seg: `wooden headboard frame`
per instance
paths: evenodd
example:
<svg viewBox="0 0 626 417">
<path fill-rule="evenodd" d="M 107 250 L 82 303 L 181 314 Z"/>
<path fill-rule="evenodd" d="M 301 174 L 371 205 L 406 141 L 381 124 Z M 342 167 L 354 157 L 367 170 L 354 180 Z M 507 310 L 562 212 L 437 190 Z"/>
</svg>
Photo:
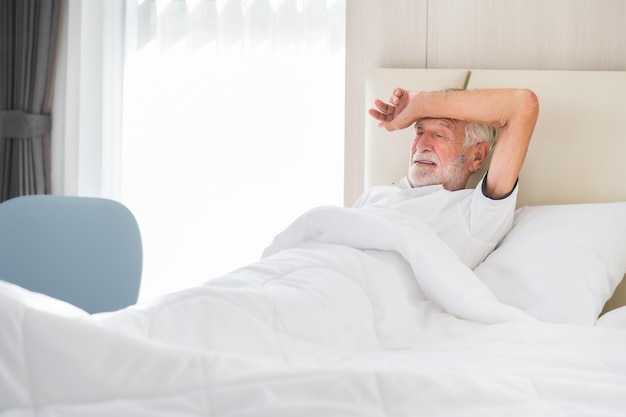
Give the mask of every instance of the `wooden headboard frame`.
<svg viewBox="0 0 626 417">
<path fill-rule="evenodd" d="M 537 94 L 540 104 L 540 115 L 520 178 L 518 206 L 626 201 L 626 125 L 623 121 L 626 116 L 626 71 L 551 71 L 529 70 L 486 70 L 456 69 L 450 70 L 414 69 L 373 69 L 367 74 L 366 91 L 366 108 L 371 107 L 375 98 L 387 99 L 395 87 L 427 91 L 434 91 L 446 88 L 530 88 Z M 368 119 L 366 126 L 365 149 L 365 186 L 393 184 L 405 175 L 408 164 L 412 133 L 407 130 L 390 133 L 378 128 L 374 119 Z M 605 311 L 626 304 L 626 280 L 623 280 L 612 299 L 606 304 Z M 473 187 L 483 172 L 479 172 L 467 185 Z"/>
</svg>

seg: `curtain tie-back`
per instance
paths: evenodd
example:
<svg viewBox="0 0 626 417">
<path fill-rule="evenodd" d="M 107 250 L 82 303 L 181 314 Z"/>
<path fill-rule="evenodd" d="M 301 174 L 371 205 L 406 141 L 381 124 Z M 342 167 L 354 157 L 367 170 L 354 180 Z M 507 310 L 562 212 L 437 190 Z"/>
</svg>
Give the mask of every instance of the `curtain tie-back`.
<svg viewBox="0 0 626 417">
<path fill-rule="evenodd" d="M 51 131 L 51 119 L 50 115 L 28 113 L 18 110 L 0 110 L 0 137 L 23 138 L 27 138 L 40 136 Z"/>
</svg>

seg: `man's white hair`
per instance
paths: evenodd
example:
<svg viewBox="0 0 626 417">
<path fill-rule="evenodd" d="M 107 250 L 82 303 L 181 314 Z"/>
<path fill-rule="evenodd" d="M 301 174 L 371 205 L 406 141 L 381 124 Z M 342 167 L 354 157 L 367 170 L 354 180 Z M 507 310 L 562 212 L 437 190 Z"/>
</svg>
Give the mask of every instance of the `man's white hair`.
<svg viewBox="0 0 626 417">
<path fill-rule="evenodd" d="M 478 122 L 468 121 L 464 130 L 465 136 L 464 143 L 464 147 L 468 147 L 481 142 L 488 142 L 490 151 L 491 151 L 499 134 L 499 129 Z"/>
</svg>

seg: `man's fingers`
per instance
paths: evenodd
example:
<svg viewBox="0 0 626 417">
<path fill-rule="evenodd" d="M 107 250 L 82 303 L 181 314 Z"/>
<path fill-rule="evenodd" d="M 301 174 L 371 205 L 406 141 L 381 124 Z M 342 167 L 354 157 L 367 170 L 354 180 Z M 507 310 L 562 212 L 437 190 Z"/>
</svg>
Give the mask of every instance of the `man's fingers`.
<svg viewBox="0 0 626 417">
<path fill-rule="evenodd" d="M 397 88 L 393 91 L 392 95 L 389 100 L 391 104 L 396 105 L 397 105 L 400 100 L 400 98 L 404 95 L 405 91 L 405 90 L 401 88 Z"/>
<path fill-rule="evenodd" d="M 384 114 L 387 115 L 393 116 L 393 115 L 395 111 L 395 107 L 386 103 L 381 100 L 377 99 L 376 101 L 375 99 L 375 104 L 379 111 Z"/>
<path fill-rule="evenodd" d="M 379 111 L 375 109 L 369 109 L 368 112 L 369 115 L 378 120 L 383 120 L 382 117 L 383 119 L 385 115 Z"/>
<path fill-rule="evenodd" d="M 368 109 L 368 114 L 374 118 L 382 122 L 387 122 L 393 120 L 393 115 L 391 114 L 386 114 L 376 109 Z"/>
</svg>

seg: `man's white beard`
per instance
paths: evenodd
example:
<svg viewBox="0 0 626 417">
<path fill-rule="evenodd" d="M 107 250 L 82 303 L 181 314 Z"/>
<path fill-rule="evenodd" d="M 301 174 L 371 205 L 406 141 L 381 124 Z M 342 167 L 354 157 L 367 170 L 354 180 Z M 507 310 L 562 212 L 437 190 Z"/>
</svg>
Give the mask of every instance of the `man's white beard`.
<svg viewBox="0 0 626 417">
<path fill-rule="evenodd" d="M 436 165 L 436 169 L 420 167 L 417 163 L 411 162 L 409 169 L 408 177 L 409 181 L 413 187 L 442 184 L 447 190 L 457 190 L 465 188 L 466 182 L 464 173 L 465 154 L 461 154 L 455 162 L 451 163 L 445 167 L 441 166 L 440 161 L 437 155 L 430 152 L 421 154 L 413 155 L 411 161 L 418 159 L 433 161 Z"/>
</svg>

